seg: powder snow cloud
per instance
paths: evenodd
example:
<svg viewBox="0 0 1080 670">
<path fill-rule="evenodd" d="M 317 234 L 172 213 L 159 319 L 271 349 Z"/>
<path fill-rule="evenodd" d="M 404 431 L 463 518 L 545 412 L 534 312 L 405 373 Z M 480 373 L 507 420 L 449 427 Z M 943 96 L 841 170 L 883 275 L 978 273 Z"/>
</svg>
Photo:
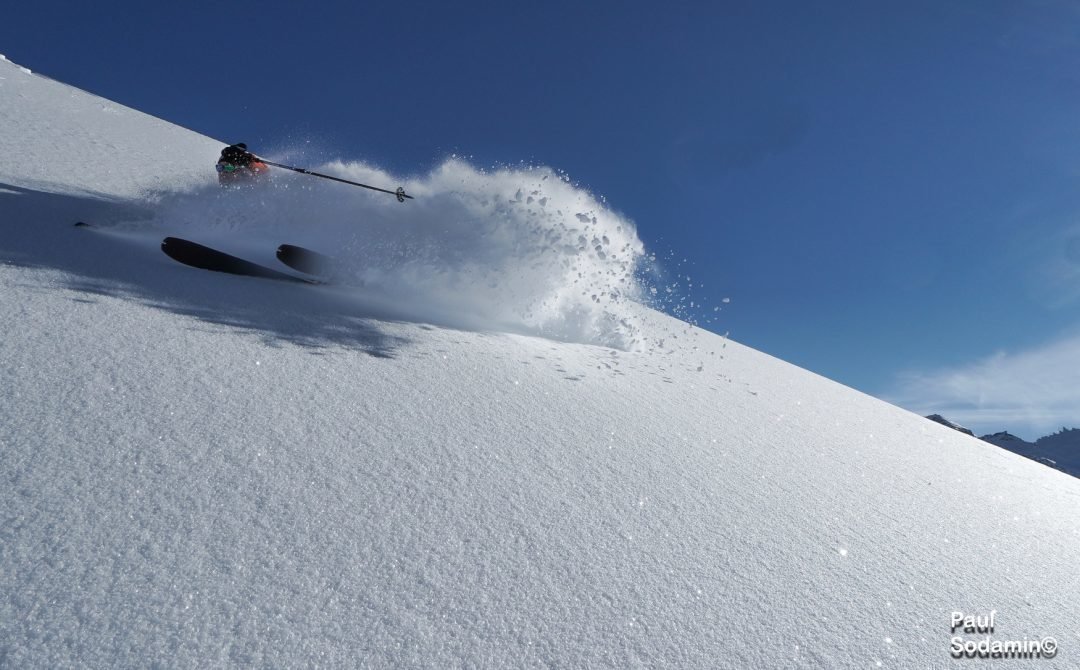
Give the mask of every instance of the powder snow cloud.
<svg viewBox="0 0 1080 670">
<path fill-rule="evenodd" d="M 474 329 L 516 331 L 631 350 L 643 346 L 645 336 L 631 304 L 648 298 L 637 273 L 649 260 L 633 223 L 550 167 L 523 167 L 482 170 L 460 159 L 449 159 L 426 175 L 404 180 L 362 163 L 337 162 L 319 167 L 320 171 L 368 184 L 403 184 L 417 199 L 403 205 L 391 197 L 374 196 L 368 191 L 279 171 L 261 188 L 223 191 L 213 184 L 162 201 L 153 216 L 162 231 L 176 231 L 199 240 L 285 240 L 314 248 L 339 259 L 336 283 L 357 288 L 360 293 L 400 306 L 401 316 Z"/>
</svg>

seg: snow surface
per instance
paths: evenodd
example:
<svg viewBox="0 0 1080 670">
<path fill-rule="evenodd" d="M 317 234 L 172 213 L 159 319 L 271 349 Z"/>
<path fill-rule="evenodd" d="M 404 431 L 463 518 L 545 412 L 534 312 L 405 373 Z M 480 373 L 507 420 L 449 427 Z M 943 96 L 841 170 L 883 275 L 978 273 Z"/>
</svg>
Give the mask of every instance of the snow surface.
<svg viewBox="0 0 1080 670">
<path fill-rule="evenodd" d="M 0 667 L 806 667 L 949 667 L 950 612 L 997 613 L 998 638 L 1056 636 L 1063 651 L 1054 660 L 1008 661 L 1009 667 L 1075 667 L 1080 648 L 1080 584 L 1076 569 L 1080 481 L 636 304 L 642 249 L 630 222 L 545 168 L 481 172 L 458 160 L 404 183 L 414 202 L 278 174 L 268 190 L 220 193 L 211 167 L 222 144 L 3 62 L 0 72 Z M 343 257 L 346 279 L 337 287 L 314 287 L 210 273 L 175 264 L 155 249 L 162 235 L 176 233 L 269 255 L 277 241 L 308 243 Z M 399 180 L 362 164 L 310 166 L 394 186 Z M 76 219 L 99 221 L 101 231 L 73 229 Z"/>
</svg>

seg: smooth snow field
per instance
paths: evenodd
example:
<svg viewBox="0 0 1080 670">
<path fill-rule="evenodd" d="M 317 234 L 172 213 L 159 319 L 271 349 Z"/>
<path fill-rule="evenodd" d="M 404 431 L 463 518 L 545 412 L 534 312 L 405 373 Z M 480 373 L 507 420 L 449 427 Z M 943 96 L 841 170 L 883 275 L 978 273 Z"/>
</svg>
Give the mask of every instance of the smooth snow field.
<svg viewBox="0 0 1080 670">
<path fill-rule="evenodd" d="M 306 167 L 365 183 L 406 188 L 413 202 L 279 170 L 261 189 L 222 190 L 212 169 L 222 143 L 0 61 L 0 667 L 863 668 L 1080 667 L 1080 481 L 653 310 L 646 250 L 631 220 L 554 170 L 534 166 L 486 171 L 454 158 L 425 174 L 400 177 L 348 160 Z M 157 248 L 167 234 L 210 244 L 274 267 L 277 243 L 303 244 L 338 258 L 333 282 L 316 286 L 214 273 L 177 264 Z M 1054 658 L 954 659 L 951 644 L 1041 640 L 1049 636 L 1059 645 Z M 995 619 L 993 632 L 953 630 L 953 613 Z M 302 155 L 266 156 L 295 165 Z"/>
</svg>

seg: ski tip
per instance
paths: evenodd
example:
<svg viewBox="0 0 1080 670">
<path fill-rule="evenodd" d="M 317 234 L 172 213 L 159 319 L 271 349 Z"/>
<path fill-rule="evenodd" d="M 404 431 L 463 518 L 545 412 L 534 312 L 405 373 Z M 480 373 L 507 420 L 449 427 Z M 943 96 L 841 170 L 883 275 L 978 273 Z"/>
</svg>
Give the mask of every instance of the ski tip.
<svg viewBox="0 0 1080 670">
<path fill-rule="evenodd" d="M 74 224 L 74 227 L 79 228 L 85 227 L 86 228 L 93 227 L 92 224 L 87 223 L 85 222 L 79 221 Z"/>
<path fill-rule="evenodd" d="M 279 261 L 293 269 L 309 275 L 315 275 L 324 276 L 329 274 L 334 265 L 334 260 L 329 256 L 313 250 L 290 244 L 283 244 L 278 247 L 276 254 Z"/>
</svg>

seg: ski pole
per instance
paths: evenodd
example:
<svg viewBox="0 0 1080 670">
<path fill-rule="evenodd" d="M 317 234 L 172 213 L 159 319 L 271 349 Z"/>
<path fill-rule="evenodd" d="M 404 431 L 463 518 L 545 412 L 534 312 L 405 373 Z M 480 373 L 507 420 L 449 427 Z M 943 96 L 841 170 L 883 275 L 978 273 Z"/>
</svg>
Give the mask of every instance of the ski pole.
<svg viewBox="0 0 1080 670">
<path fill-rule="evenodd" d="M 404 202 L 406 198 L 413 199 L 413 196 L 406 194 L 402 186 L 393 191 L 388 190 L 332 176 L 316 172 L 303 168 L 295 167 L 272 162 L 261 158 L 257 159 L 268 165 L 294 171 L 300 173 L 361 187 L 380 192 L 395 195 L 399 202 Z"/>
</svg>

